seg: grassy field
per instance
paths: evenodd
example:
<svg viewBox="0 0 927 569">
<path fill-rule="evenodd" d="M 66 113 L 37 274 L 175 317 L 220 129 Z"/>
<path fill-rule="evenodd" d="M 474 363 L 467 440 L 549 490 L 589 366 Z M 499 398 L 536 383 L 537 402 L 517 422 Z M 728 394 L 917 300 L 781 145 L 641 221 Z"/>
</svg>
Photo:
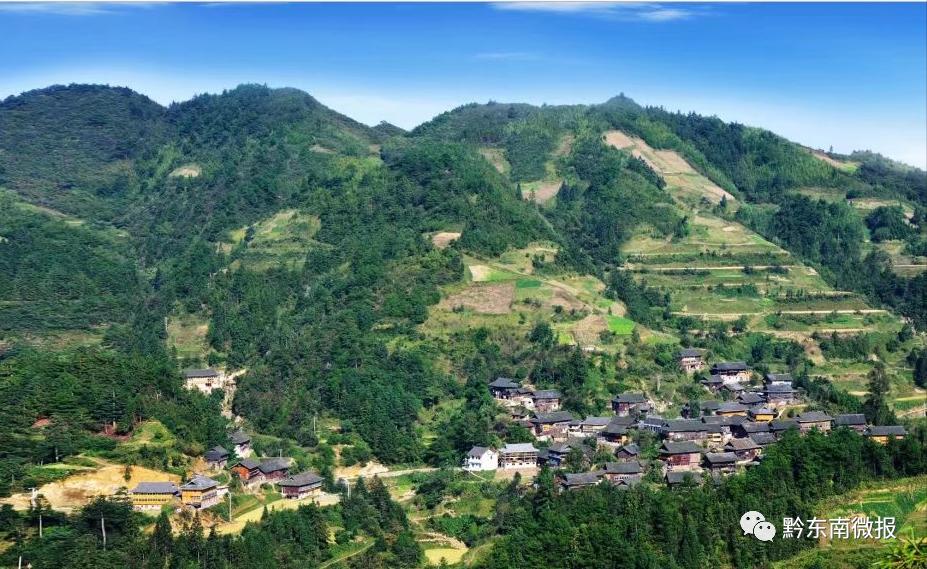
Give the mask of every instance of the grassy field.
<svg viewBox="0 0 927 569">
<path fill-rule="evenodd" d="M 319 231 L 320 223 L 317 217 L 290 209 L 281 211 L 251 226 L 230 231 L 227 237 L 226 249 L 230 251 L 237 245 L 245 245 L 240 257 L 236 262 L 256 270 L 264 270 L 276 266 L 302 266 L 308 248 L 323 246 L 312 238 Z"/>
<path fill-rule="evenodd" d="M 549 243 L 534 243 L 525 248 L 511 250 L 495 258 L 463 257 L 468 269 L 466 280 L 443 288 L 443 300 L 430 310 L 429 318 L 420 328 L 429 335 L 446 338 L 458 331 L 485 326 L 524 335 L 541 319 L 551 323 L 561 343 L 588 346 L 606 351 L 614 351 L 618 345 L 603 343 L 600 334 L 608 330 L 620 336 L 630 335 L 636 324 L 624 317 L 625 308 L 621 303 L 602 296 L 606 285 L 594 277 L 571 274 L 536 273 L 534 262 L 549 263 L 556 253 L 556 247 Z"/>
<path fill-rule="evenodd" d="M 194 361 L 205 363 L 209 348 L 206 338 L 208 331 L 208 319 L 204 315 L 184 313 L 181 308 L 176 308 L 167 319 L 166 326 L 167 336 L 167 346 L 176 350 L 178 359 Z"/>
<path fill-rule="evenodd" d="M 871 519 L 875 517 L 893 517 L 896 521 L 896 537 L 927 538 L 927 477 L 919 477 L 872 484 L 847 494 L 833 498 L 822 504 L 816 517 L 823 519 L 848 518 L 864 515 Z M 792 558 L 773 564 L 775 569 L 850 568 L 869 567 L 884 554 L 893 541 L 845 539 L 821 540 L 816 548 L 804 552 Z"/>
</svg>

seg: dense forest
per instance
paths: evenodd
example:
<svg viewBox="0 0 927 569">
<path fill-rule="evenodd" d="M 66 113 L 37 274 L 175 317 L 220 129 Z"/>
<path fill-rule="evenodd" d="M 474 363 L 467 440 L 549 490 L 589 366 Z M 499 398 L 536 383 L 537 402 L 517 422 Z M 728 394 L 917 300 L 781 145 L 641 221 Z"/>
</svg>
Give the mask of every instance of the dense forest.
<svg viewBox="0 0 927 569">
<path fill-rule="evenodd" d="M 739 221 L 817 270 L 827 283 L 905 316 L 909 326 L 892 338 L 823 339 L 820 348 L 861 358 L 893 352 L 927 328 L 927 274 L 899 275 L 879 244 L 898 242 L 908 256 L 927 252 L 927 174 L 867 151 L 832 158 L 853 161 L 855 170 L 836 168 L 798 145 L 762 129 L 639 105 L 623 95 L 593 106 L 465 105 L 407 132 L 386 123 L 371 128 L 335 112 L 302 91 L 251 85 L 163 107 L 128 89 L 73 84 L 29 92 L 0 102 L 0 395 L 0 495 L 45 483 L 39 465 L 82 453 L 181 473 L 205 449 L 228 442 L 228 420 L 220 415 L 221 398 L 183 390 L 181 368 L 214 366 L 243 371 L 231 408 L 251 429 L 318 456 L 330 484 L 334 442 L 320 438 L 318 420 L 333 424 L 358 455 L 390 465 L 453 466 L 471 445 L 531 440 L 525 427 L 499 421 L 484 385 L 501 374 L 563 392 L 565 408 L 579 414 L 607 413 L 605 394 L 637 387 L 641 378 L 669 378 L 676 400 L 698 402 L 700 385 L 678 382 L 673 345 L 644 341 L 635 329 L 622 358 L 601 357 L 558 341 L 556 319 L 583 317 L 564 309 L 520 335 L 479 324 L 437 338 L 422 330 L 444 290 L 467 280 L 466 259 L 496 257 L 538 241 L 552 244 L 554 255 L 530 261 L 535 270 L 598 278 L 603 299 L 620 302 L 633 322 L 728 358 L 794 372 L 816 407 L 833 412 L 864 412 L 879 425 L 894 419 L 882 400 L 861 400 L 811 373 L 807 355 L 798 343 L 749 330 L 741 320 L 708 326 L 672 312 L 670 292 L 622 270 L 622 246 L 643 228 L 651 239 L 677 242 L 691 232 L 691 220 L 674 207 L 665 179 L 647 162 L 602 140 L 615 127 L 684 157 L 697 171 L 738 199 L 736 212 L 706 203 L 726 219 Z M 602 565 L 605 559 L 623 559 L 622 567 L 758 566 L 797 552 L 787 544 L 764 548 L 739 536 L 721 535 L 717 519 L 763 500 L 778 514 L 807 514 L 817 502 L 869 480 L 925 473 L 924 431 L 882 449 L 853 434 L 788 439 L 759 467 L 722 485 L 673 491 L 596 489 L 555 498 L 548 473 L 532 491 L 513 489 L 496 505 L 494 532 L 501 536 L 485 563 L 486 567 Z M 328 528 L 341 527 L 336 543 L 367 536 L 376 544 L 350 562 L 353 566 L 414 567 L 422 560 L 403 513 L 381 486 L 360 485 L 334 510 L 307 508 L 269 515 L 236 538 L 204 534 L 194 519 L 174 538 L 159 519 L 151 535 L 120 500 L 96 502 L 71 516 L 52 514 L 55 540 L 30 540 L 31 514 L 0 511 L 0 529 L 34 560 L 72 558 L 75 566 L 313 567 L 332 557 Z M 203 324 L 203 354 L 182 356 L 168 346 L 168 325 L 180 315 Z M 177 443 L 129 452 L 118 441 L 152 419 L 165 425 Z M 544 206 L 527 198 L 521 186 L 549 178 L 554 169 L 559 187 L 555 201 Z M 102 552 L 91 529 L 101 515 L 113 522 L 110 547 Z M 899 201 L 862 215 L 846 201 L 862 197 Z M 908 355 L 914 380 L 927 378 L 927 350 Z M 846 199 L 827 201 L 798 192 L 808 187 L 840 190 Z M 460 234 L 447 247 L 435 247 L 431 235 L 448 231 Z M 425 437 L 424 414 L 436 414 Z"/>
</svg>

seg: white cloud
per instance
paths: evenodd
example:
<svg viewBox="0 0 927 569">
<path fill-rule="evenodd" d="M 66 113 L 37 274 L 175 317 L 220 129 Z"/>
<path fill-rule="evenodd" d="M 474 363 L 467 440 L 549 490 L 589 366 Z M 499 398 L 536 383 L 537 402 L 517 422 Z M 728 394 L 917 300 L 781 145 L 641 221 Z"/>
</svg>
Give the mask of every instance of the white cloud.
<svg viewBox="0 0 927 569">
<path fill-rule="evenodd" d="M 699 15 L 699 11 L 690 7 L 680 8 L 678 4 L 671 8 L 660 4 L 633 2 L 590 2 L 586 1 L 570 2 L 545 2 L 526 1 L 522 2 L 499 2 L 492 5 L 497 9 L 512 11 L 531 11 L 581 15 L 585 15 L 605 19 L 621 21 L 665 22 L 686 19 Z"/>
<path fill-rule="evenodd" d="M 80 16 L 104 14 L 109 12 L 108 7 L 104 4 L 92 2 L 10 2 L 8 3 L 0 3 L 0 12 L 5 13 L 28 14 L 46 14 L 72 16 Z"/>
<path fill-rule="evenodd" d="M 541 59 L 539 55 L 531 52 L 483 52 L 475 54 L 474 58 L 482 60 L 513 61 L 524 61 Z"/>
</svg>

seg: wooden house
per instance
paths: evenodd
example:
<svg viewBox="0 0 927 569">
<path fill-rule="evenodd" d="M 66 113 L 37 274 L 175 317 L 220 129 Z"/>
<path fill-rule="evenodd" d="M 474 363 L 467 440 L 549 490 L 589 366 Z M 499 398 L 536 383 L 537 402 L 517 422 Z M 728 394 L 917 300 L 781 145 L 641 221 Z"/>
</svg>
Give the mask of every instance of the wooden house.
<svg viewBox="0 0 927 569">
<path fill-rule="evenodd" d="M 720 435 L 720 430 L 714 425 L 708 424 L 696 419 L 667 420 L 661 435 L 667 440 L 675 442 L 684 441 L 698 442 L 701 443 L 709 439 L 710 432 L 714 432 Z"/>
<path fill-rule="evenodd" d="M 760 393 L 753 391 L 744 391 L 737 396 L 736 401 L 741 404 L 750 407 L 763 404 L 765 401 L 765 397 Z"/>
<path fill-rule="evenodd" d="M 696 349 L 687 348 L 679 351 L 677 355 L 677 359 L 681 370 L 686 373 L 693 373 L 699 371 L 704 368 L 704 363 L 701 351 Z"/>
<path fill-rule="evenodd" d="M 607 447 L 615 447 L 626 443 L 630 439 L 629 430 L 634 420 L 630 417 L 613 417 L 602 431 L 597 434 L 597 440 L 600 445 Z"/>
<path fill-rule="evenodd" d="M 797 400 L 796 393 L 791 384 L 779 383 L 766 383 L 763 388 L 764 396 L 768 404 L 776 407 L 794 404 Z"/>
<path fill-rule="evenodd" d="M 643 431 L 647 431 L 656 434 L 662 433 L 667 425 L 667 420 L 659 416 L 646 416 L 638 421 L 637 426 L 638 430 Z"/>
<path fill-rule="evenodd" d="M 209 468 L 214 469 L 221 469 L 225 467 L 228 461 L 230 454 L 226 449 L 220 446 L 217 446 L 204 453 L 204 460 Z"/>
<path fill-rule="evenodd" d="M 740 403 L 734 402 L 724 402 L 719 405 L 719 407 L 715 413 L 718 416 L 732 416 L 736 415 L 741 416 L 746 416 L 748 409 L 748 407 Z"/>
<path fill-rule="evenodd" d="M 702 416 L 714 415 L 720 406 L 720 402 L 715 400 L 705 400 L 707 401 L 702 401 L 699 405 Z"/>
<path fill-rule="evenodd" d="M 173 502 L 179 494 L 178 487 L 172 482 L 140 482 L 130 493 L 133 509 L 140 511 L 149 510 L 157 510 L 164 506 Z"/>
<path fill-rule="evenodd" d="M 489 384 L 489 390 L 493 397 L 498 400 L 505 400 L 509 399 L 521 388 L 520 384 L 509 378 L 499 377 Z"/>
<path fill-rule="evenodd" d="M 864 414 L 843 414 L 835 416 L 834 420 L 833 428 L 844 427 L 849 428 L 861 434 L 865 433 L 867 426 L 866 419 Z"/>
<path fill-rule="evenodd" d="M 562 396 L 560 392 L 556 390 L 540 390 L 532 392 L 532 399 L 535 410 L 539 412 L 551 412 L 560 410 Z"/>
<path fill-rule="evenodd" d="M 579 429 L 580 433 L 587 436 L 591 435 L 595 435 L 605 430 L 607 427 L 615 417 L 596 417 L 590 416 L 582 420 L 579 425 Z"/>
<path fill-rule="evenodd" d="M 534 429 L 534 433 L 536 437 L 544 439 L 559 440 L 564 440 L 568 437 L 568 433 L 570 422 L 574 420 L 573 416 L 568 412 L 564 411 L 556 411 L 549 413 L 536 413 L 535 417 L 531 419 Z"/>
<path fill-rule="evenodd" d="M 251 438 L 249 435 L 240 429 L 230 434 L 230 439 L 233 445 L 233 449 L 236 455 L 240 458 L 246 458 L 252 455 Z"/>
<path fill-rule="evenodd" d="M 771 429 L 771 425 L 773 421 L 765 422 L 746 421 L 738 425 L 732 426 L 732 432 L 734 436 L 739 438 L 753 436 L 754 434 L 762 432 L 769 433 Z"/>
<path fill-rule="evenodd" d="M 584 443 L 584 440 L 572 438 L 564 442 L 558 442 L 551 445 L 547 450 L 547 466 L 557 467 L 563 465 L 570 454 L 576 451 L 582 453 L 584 464 L 591 464 L 595 451 Z"/>
<path fill-rule="evenodd" d="M 206 509 L 218 503 L 220 498 L 218 482 L 210 478 L 200 475 L 194 475 L 189 481 L 180 487 L 181 497 L 181 501 L 184 505 L 197 509 Z"/>
<path fill-rule="evenodd" d="M 833 420 L 833 418 L 822 412 L 816 411 L 810 411 L 801 414 L 796 417 L 801 432 L 806 433 L 813 429 L 817 429 L 822 432 L 826 433 L 830 431 Z"/>
<path fill-rule="evenodd" d="M 637 460 L 617 462 L 610 462 L 606 463 L 603 476 L 606 480 L 612 483 L 616 483 L 622 481 L 633 483 L 639 482 L 643 476 L 644 472 L 644 466 Z"/>
<path fill-rule="evenodd" d="M 720 362 L 712 365 L 710 371 L 711 375 L 716 375 L 720 377 L 725 384 L 734 383 L 748 383 L 751 378 L 751 369 L 743 362 Z"/>
<path fill-rule="evenodd" d="M 559 476 L 558 480 L 561 490 L 573 490 L 596 486 L 601 482 L 602 478 L 601 472 L 585 472 L 581 473 L 565 473 Z"/>
<path fill-rule="evenodd" d="M 755 422 L 769 422 L 776 418 L 776 411 L 768 407 L 760 406 L 751 408 L 748 412 L 748 417 Z"/>
<path fill-rule="evenodd" d="M 773 433 L 769 432 L 760 432 L 752 435 L 749 438 L 755 442 L 761 449 L 767 446 L 776 442 L 776 437 Z"/>
<path fill-rule="evenodd" d="M 284 499 L 302 499 L 306 497 L 320 495 L 322 492 L 323 478 L 312 472 L 307 472 L 296 475 L 289 476 L 276 483 Z"/>
<path fill-rule="evenodd" d="M 226 377 L 224 373 L 213 369 L 193 369 L 184 371 L 184 387 L 191 390 L 196 389 L 207 395 L 211 394 L 215 390 L 221 390 L 225 388 L 227 383 Z"/>
<path fill-rule="evenodd" d="M 735 453 L 731 452 L 726 452 L 716 453 L 710 452 L 705 454 L 705 462 L 708 469 L 714 473 L 732 473 L 736 470 L 737 462 L 737 457 Z"/>
<path fill-rule="evenodd" d="M 627 460 L 636 460 L 640 455 L 640 449 L 637 444 L 632 443 L 630 444 L 625 444 L 616 450 L 615 455 L 620 461 Z"/>
<path fill-rule="evenodd" d="M 509 469 L 536 468 L 538 463 L 538 450 L 531 443 L 516 443 L 512 444 L 507 444 L 499 451 L 499 463 L 501 469 Z"/>
<path fill-rule="evenodd" d="M 681 470 L 690 469 L 698 469 L 701 461 L 701 456 L 703 449 L 694 443 L 689 441 L 679 442 L 665 441 L 659 451 L 661 458 L 667 465 L 668 469 L 677 469 Z"/>
<path fill-rule="evenodd" d="M 650 403 L 644 394 L 640 393 L 627 392 L 618 395 L 612 399 L 612 408 L 615 414 L 619 416 L 624 416 L 645 413 L 650 407 Z"/>
<path fill-rule="evenodd" d="M 724 447 L 724 451 L 736 454 L 737 462 L 744 463 L 753 461 L 760 453 L 761 447 L 750 437 L 734 438 L 728 441 Z"/>
<path fill-rule="evenodd" d="M 719 393 L 721 389 L 724 385 L 723 379 L 718 375 L 710 375 L 709 377 L 700 381 L 701 384 L 707 389 L 713 393 Z"/>
<path fill-rule="evenodd" d="M 881 444 L 888 444 L 888 440 L 902 440 L 907 434 L 906 429 L 902 426 L 893 425 L 891 426 L 869 426 L 865 432 L 865 436 L 871 438 L 872 440 Z"/>
<path fill-rule="evenodd" d="M 292 464 L 292 459 L 284 457 L 278 458 L 270 458 L 262 460 L 258 468 L 266 481 L 273 482 L 281 480 L 285 478 L 289 475 L 289 470 Z"/>
<path fill-rule="evenodd" d="M 261 462 L 248 458 L 244 458 L 235 463 L 230 469 L 234 474 L 238 476 L 242 483 L 249 486 L 264 483 L 264 476 L 260 469 Z"/>
</svg>

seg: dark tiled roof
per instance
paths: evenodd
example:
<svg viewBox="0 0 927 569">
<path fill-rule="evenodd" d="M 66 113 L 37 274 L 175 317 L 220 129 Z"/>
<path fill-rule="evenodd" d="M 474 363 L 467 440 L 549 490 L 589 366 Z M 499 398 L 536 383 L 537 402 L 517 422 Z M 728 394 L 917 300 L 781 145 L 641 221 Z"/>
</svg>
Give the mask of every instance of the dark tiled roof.
<svg viewBox="0 0 927 569">
<path fill-rule="evenodd" d="M 567 411 L 554 411 L 556 412 L 544 413 L 536 413 L 536 417 L 532 419 L 532 422 L 543 424 L 566 422 L 572 421 L 574 419 L 571 413 Z"/>
<path fill-rule="evenodd" d="M 498 388 L 510 389 L 514 389 L 520 387 L 520 384 L 510 378 L 500 377 L 495 380 L 489 384 L 489 387 Z"/>
<path fill-rule="evenodd" d="M 508 443 L 501 449 L 500 453 L 504 454 L 513 453 L 524 453 L 539 452 L 531 443 Z"/>
<path fill-rule="evenodd" d="M 210 478 L 200 475 L 194 475 L 187 483 L 181 486 L 181 490 L 190 490 L 205 491 L 218 486 L 218 482 Z"/>
<path fill-rule="evenodd" d="M 741 451 L 754 450 L 759 448 L 759 446 L 751 437 L 746 437 L 742 438 L 734 438 L 728 441 L 724 448 L 730 451 Z"/>
<path fill-rule="evenodd" d="M 765 376 L 765 381 L 770 383 L 775 382 L 788 382 L 790 383 L 794 381 L 793 377 L 788 373 L 779 374 L 771 373 L 767 373 Z"/>
<path fill-rule="evenodd" d="M 907 434 L 906 427 L 894 425 L 892 426 L 871 426 L 867 429 L 866 433 L 870 436 L 906 436 Z"/>
<path fill-rule="evenodd" d="M 790 394 L 794 392 L 794 388 L 789 384 L 766 384 L 764 387 L 764 392 L 768 394 Z"/>
<path fill-rule="evenodd" d="M 743 412 L 747 411 L 748 407 L 740 403 L 732 402 L 726 402 L 721 404 L 717 410 L 718 413 L 735 412 Z"/>
<path fill-rule="evenodd" d="M 720 376 L 716 374 L 712 374 L 706 379 L 700 380 L 706 384 L 718 385 L 723 384 L 723 380 Z"/>
<path fill-rule="evenodd" d="M 564 475 L 564 486 L 581 486 L 598 484 L 600 473 L 596 472 L 585 472 L 583 473 L 568 473 Z"/>
<path fill-rule="evenodd" d="M 673 442 L 669 441 L 665 441 L 660 449 L 660 454 L 680 454 L 701 453 L 703 449 L 691 441 Z"/>
<path fill-rule="evenodd" d="M 184 378 L 199 378 L 214 377 L 218 377 L 219 373 L 213 369 L 193 369 L 184 371 Z"/>
<path fill-rule="evenodd" d="M 777 419 L 779 420 L 774 420 L 769 423 L 769 430 L 773 432 L 778 432 L 787 430 L 791 428 L 798 428 L 798 422 L 794 419 Z"/>
<path fill-rule="evenodd" d="M 759 406 L 749 409 L 749 413 L 754 416 L 763 415 L 771 415 L 775 416 L 776 414 L 774 410 L 770 408 Z"/>
<path fill-rule="evenodd" d="M 811 411 L 800 414 L 795 418 L 799 423 L 816 422 L 826 422 L 833 421 L 833 418 L 825 413 L 817 411 Z"/>
<path fill-rule="evenodd" d="M 605 472 L 609 474 L 640 474 L 643 470 L 642 466 L 639 461 L 622 462 L 608 462 L 605 466 Z"/>
<path fill-rule="evenodd" d="M 271 458 L 263 460 L 260 464 L 259 467 L 262 473 L 266 474 L 288 469 L 291 464 L 291 458 Z"/>
<path fill-rule="evenodd" d="M 753 440 L 757 445 L 764 446 L 770 444 L 777 442 L 776 441 L 775 435 L 769 432 L 760 432 L 751 434 L 749 438 Z"/>
<path fill-rule="evenodd" d="M 626 403 L 633 404 L 642 403 L 647 401 L 646 397 L 641 393 L 629 392 L 625 392 L 616 396 L 611 400 L 615 403 Z"/>
<path fill-rule="evenodd" d="M 730 463 L 735 463 L 738 457 L 732 452 L 714 453 L 710 452 L 705 455 L 706 460 L 712 465 Z"/>
<path fill-rule="evenodd" d="M 538 391 L 533 391 L 533 399 L 560 399 L 562 396 L 560 392 L 556 390 L 542 390 Z"/>
<path fill-rule="evenodd" d="M 176 494 L 178 490 L 177 486 L 172 482 L 140 482 L 132 491 L 133 494 Z"/>
<path fill-rule="evenodd" d="M 749 434 L 763 432 L 768 432 L 772 429 L 770 423 L 764 422 L 745 422 L 740 425 L 740 427 L 743 431 Z"/>
<path fill-rule="evenodd" d="M 316 485 L 320 485 L 324 481 L 320 476 L 313 472 L 306 472 L 288 477 L 278 482 L 278 486 L 287 487 L 299 487 Z"/>
<path fill-rule="evenodd" d="M 696 349 L 690 348 L 686 348 L 678 351 L 678 358 L 688 358 L 701 357 L 701 351 Z"/>
<path fill-rule="evenodd" d="M 748 405 L 752 405 L 763 402 L 765 400 L 763 396 L 757 393 L 753 392 L 743 392 L 738 397 L 739 402 Z"/>
<path fill-rule="evenodd" d="M 238 430 L 230 434 L 230 440 L 236 445 L 248 443 L 251 441 L 251 437 L 242 430 Z"/>
<path fill-rule="evenodd" d="M 227 459 L 229 455 L 229 451 L 220 446 L 217 446 L 203 454 L 206 461 L 213 462 L 217 462 L 221 460 Z"/>
<path fill-rule="evenodd" d="M 639 454 L 640 450 L 637 444 L 632 443 L 623 446 L 618 449 L 619 452 L 623 451 L 628 454 L 633 456 Z"/>
<path fill-rule="evenodd" d="M 675 420 L 667 421 L 665 431 L 670 432 L 693 432 L 708 431 L 708 425 L 697 419 L 681 419 L 679 420 Z"/>
<path fill-rule="evenodd" d="M 605 426 L 609 425 L 612 421 L 613 417 L 586 417 L 581 423 L 582 425 L 589 426 Z"/>
<path fill-rule="evenodd" d="M 240 466 L 248 470 L 253 470 L 259 468 L 260 464 L 261 463 L 256 460 L 248 458 L 240 459 L 236 464 L 236 466 Z"/>
<path fill-rule="evenodd" d="M 851 426 L 866 425 L 866 419 L 864 414 L 842 414 L 836 416 L 834 420 L 835 426 Z"/>
<path fill-rule="evenodd" d="M 482 457 L 489 449 L 486 447 L 478 446 L 474 446 L 468 453 L 468 457 L 478 458 Z"/>
<path fill-rule="evenodd" d="M 720 402 L 713 400 L 708 400 L 700 403 L 700 409 L 705 410 L 714 411 L 720 406 Z"/>
</svg>

